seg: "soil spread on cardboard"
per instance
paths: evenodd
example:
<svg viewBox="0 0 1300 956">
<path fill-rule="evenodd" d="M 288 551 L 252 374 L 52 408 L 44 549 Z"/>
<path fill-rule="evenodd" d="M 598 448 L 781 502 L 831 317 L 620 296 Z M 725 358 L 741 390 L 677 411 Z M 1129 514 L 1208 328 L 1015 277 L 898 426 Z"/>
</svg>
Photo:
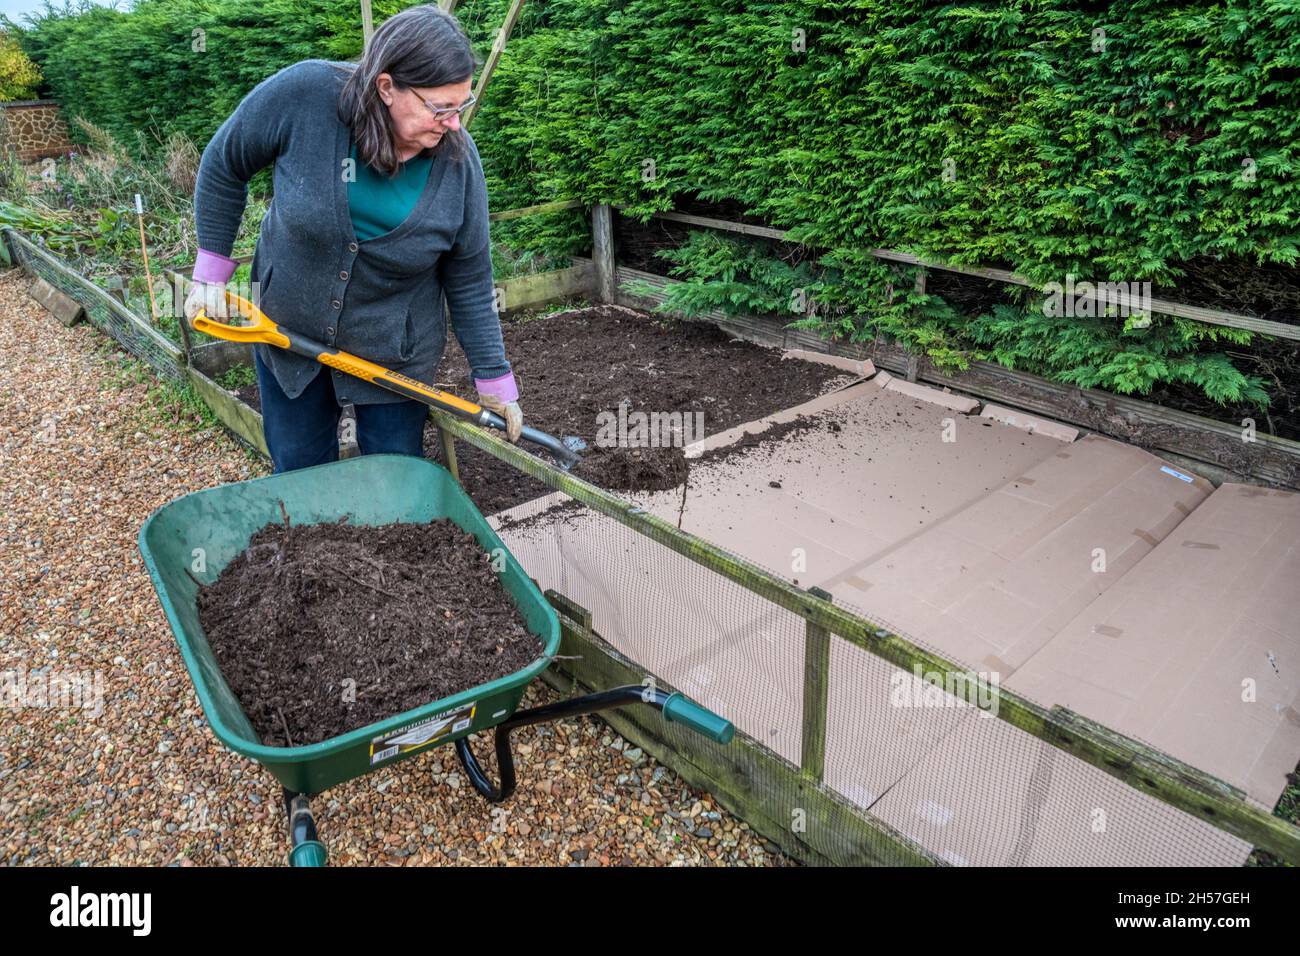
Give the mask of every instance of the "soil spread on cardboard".
<svg viewBox="0 0 1300 956">
<path fill-rule="evenodd" d="M 588 444 L 572 474 L 612 491 L 654 491 L 680 486 L 688 473 L 681 445 L 663 447 L 664 421 L 676 425 L 680 414 L 683 436 L 698 423 L 702 426 L 692 441 L 803 403 L 833 389 L 835 380 L 849 381 L 846 372 L 828 365 L 782 358 L 782 351 L 737 340 L 712 324 L 701 322 L 663 323 L 644 313 L 605 305 L 519 321 L 502 319 L 506 350 L 517 379 L 525 423 L 557 436 L 576 435 Z M 461 482 L 482 512 L 492 514 L 552 492 L 548 486 L 464 442 L 455 443 Z M 471 399 L 475 397 L 469 367 L 459 346 L 451 335 L 437 377 L 440 385 Z M 444 461 L 435 426 L 428 426 L 425 438 L 426 456 Z M 598 439 L 618 434 L 620 417 L 624 420 L 624 445 L 609 447 Z M 636 414 L 659 414 L 657 430 L 652 424 L 639 433 Z M 659 447 L 635 447 L 643 435 Z"/>
<path fill-rule="evenodd" d="M 222 673 L 264 745 L 280 746 L 316 743 L 521 670 L 541 656 L 542 647 L 496 575 L 490 554 L 481 549 L 474 537 L 445 519 L 424 524 L 398 523 L 375 527 L 333 523 L 311 525 L 271 524 L 254 533 L 247 548 L 197 594 L 200 621 Z"/>
</svg>

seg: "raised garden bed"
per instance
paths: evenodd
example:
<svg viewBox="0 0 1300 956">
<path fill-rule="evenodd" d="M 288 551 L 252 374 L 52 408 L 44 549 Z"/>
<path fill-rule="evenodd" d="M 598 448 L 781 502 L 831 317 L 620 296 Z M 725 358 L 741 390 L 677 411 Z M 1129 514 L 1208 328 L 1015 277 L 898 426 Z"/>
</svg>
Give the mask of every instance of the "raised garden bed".
<svg viewBox="0 0 1300 956">
<path fill-rule="evenodd" d="M 782 358 L 782 352 L 736 340 L 716 327 L 702 323 L 659 324 L 653 317 L 618 307 L 603 305 L 531 320 L 502 323 L 507 352 L 518 378 L 526 423 L 553 434 L 580 436 L 589 446 L 573 474 L 613 491 L 660 490 L 680 486 L 688 471 L 682 447 L 604 447 L 597 441 L 602 426 L 618 416 L 621 402 L 628 412 L 702 413 L 702 438 L 807 401 L 850 379 L 846 372 L 824 364 Z M 461 482 L 484 514 L 492 514 L 551 492 L 550 488 L 476 448 L 459 443 L 456 452 Z M 439 384 L 470 398 L 475 396 L 467 363 L 457 343 L 451 338 L 438 376 Z M 426 430 L 426 455 L 443 461 L 435 427 Z"/>
<path fill-rule="evenodd" d="M 188 374 L 191 382 L 218 419 L 242 441 L 262 454 L 270 456 L 264 438 L 256 383 L 241 385 L 237 393 L 226 387 L 248 379 L 252 368 L 252 346 L 231 342 L 216 341 L 196 347 L 191 353 Z"/>
</svg>

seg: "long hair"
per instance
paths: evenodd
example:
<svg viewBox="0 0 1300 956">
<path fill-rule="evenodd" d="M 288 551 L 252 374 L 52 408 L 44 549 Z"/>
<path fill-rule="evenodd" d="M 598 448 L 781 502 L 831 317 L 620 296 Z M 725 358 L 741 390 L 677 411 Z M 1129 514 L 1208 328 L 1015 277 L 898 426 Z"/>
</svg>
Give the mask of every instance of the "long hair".
<svg viewBox="0 0 1300 956">
<path fill-rule="evenodd" d="M 376 78 L 387 71 L 398 88 L 435 87 L 460 83 L 471 78 L 479 64 L 461 24 L 451 15 L 428 3 L 403 10 L 380 24 L 340 94 L 338 106 L 339 119 L 351 127 L 357 146 L 358 160 L 387 175 L 395 175 L 400 167 L 389 110 L 377 93 Z M 445 131 L 438 145 L 424 152 L 436 156 L 446 151 L 452 159 L 460 160 L 468 154 L 463 129 Z"/>
</svg>

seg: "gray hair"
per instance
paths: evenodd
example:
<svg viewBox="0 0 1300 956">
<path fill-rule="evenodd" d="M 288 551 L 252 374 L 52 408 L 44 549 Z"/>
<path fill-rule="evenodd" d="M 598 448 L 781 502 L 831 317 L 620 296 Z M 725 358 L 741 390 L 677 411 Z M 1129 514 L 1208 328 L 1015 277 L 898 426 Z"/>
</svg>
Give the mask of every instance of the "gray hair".
<svg viewBox="0 0 1300 956">
<path fill-rule="evenodd" d="M 341 92 L 337 110 L 341 121 L 350 126 L 357 144 L 358 160 L 387 175 L 395 175 L 400 166 L 395 145 L 391 117 L 375 86 L 378 75 L 387 71 L 398 88 L 433 87 L 461 83 L 472 77 L 479 63 L 458 20 L 431 3 L 405 9 L 380 24 Z M 445 131 L 438 145 L 424 152 L 434 156 L 446 151 L 452 159 L 462 160 L 468 153 L 463 130 Z"/>
</svg>

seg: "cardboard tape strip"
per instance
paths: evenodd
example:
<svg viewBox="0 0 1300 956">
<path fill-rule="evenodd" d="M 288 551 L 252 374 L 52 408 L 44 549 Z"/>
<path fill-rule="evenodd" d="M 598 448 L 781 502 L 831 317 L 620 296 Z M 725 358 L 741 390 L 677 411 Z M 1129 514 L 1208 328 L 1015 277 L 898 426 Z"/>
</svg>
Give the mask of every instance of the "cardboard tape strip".
<svg viewBox="0 0 1300 956">
<path fill-rule="evenodd" d="M 1146 543 L 1154 549 L 1160 543 L 1155 537 L 1148 532 L 1142 529 L 1133 529 L 1132 534 Z"/>
</svg>

